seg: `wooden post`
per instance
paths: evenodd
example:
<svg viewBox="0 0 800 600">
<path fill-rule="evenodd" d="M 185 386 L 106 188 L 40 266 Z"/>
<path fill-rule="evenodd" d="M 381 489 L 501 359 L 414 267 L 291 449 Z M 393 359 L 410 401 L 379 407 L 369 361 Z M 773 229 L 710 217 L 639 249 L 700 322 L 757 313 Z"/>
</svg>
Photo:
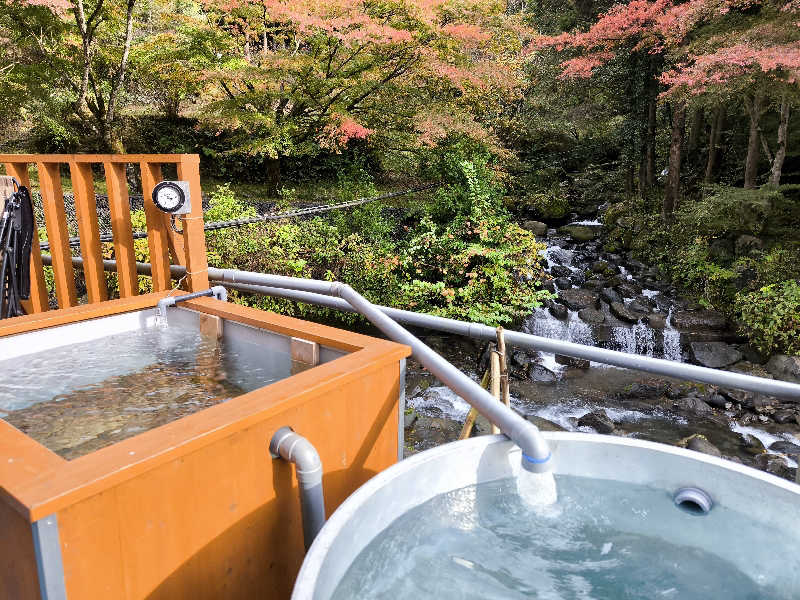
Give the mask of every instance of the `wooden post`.
<svg viewBox="0 0 800 600">
<path fill-rule="evenodd" d="M 499 402 L 501 390 L 500 387 L 501 382 L 500 373 L 500 355 L 495 349 L 491 354 L 490 368 L 491 372 L 491 393 Z M 491 429 L 492 434 L 496 434 L 500 433 L 500 428 L 492 422 Z"/>
<path fill-rule="evenodd" d="M 478 413 L 477 409 L 475 407 L 471 407 L 466 418 L 458 439 L 461 440 L 469 438 L 472 432 Z M 488 369 L 484 374 L 480 385 L 484 389 L 488 389 L 490 373 Z"/>
<path fill-rule="evenodd" d="M 52 162 L 40 162 L 36 164 L 38 171 L 47 232 L 54 274 L 56 297 L 60 308 L 68 308 L 77 304 L 74 271 L 71 260 L 71 256 L 60 174 L 60 164 Z"/>
<path fill-rule="evenodd" d="M 164 215 L 155 205 L 152 200 L 152 190 L 162 179 L 161 164 L 144 161 L 140 163 L 142 178 L 142 184 L 148 234 L 148 242 L 150 253 L 150 261 L 152 265 L 152 273 L 153 291 L 164 291 L 171 288 L 168 236 Z"/>
<path fill-rule="evenodd" d="M 503 402 L 506 406 L 510 408 L 510 400 L 509 379 L 508 368 L 504 335 L 504 331 L 502 327 L 497 327 L 497 345 L 500 361 L 500 383 Z"/>
<path fill-rule="evenodd" d="M 138 295 L 138 277 L 136 269 L 136 260 L 131 221 L 129 197 L 126 175 L 126 164 L 107 162 L 103 163 L 107 185 L 113 237 L 114 255 L 117 262 L 117 270 L 120 299 Z"/>
<path fill-rule="evenodd" d="M 49 298 L 44 276 L 40 247 L 38 241 L 38 228 L 34 217 L 34 240 L 31 251 L 30 266 L 31 282 L 30 299 L 22 302 L 23 307 L 28 314 L 40 313 L 49 310 Z M 7 162 L 5 165 L 7 174 L 16 178 L 22 186 L 26 187 L 30 191 L 30 181 L 28 171 L 28 163 Z"/>
<path fill-rule="evenodd" d="M 191 213 L 182 216 L 181 221 L 183 225 L 183 244 L 185 256 L 186 278 L 187 286 L 189 291 L 199 291 L 209 288 L 208 268 L 202 205 L 202 191 L 200 183 L 199 166 L 199 157 L 195 155 L 188 155 L 178 165 L 178 176 L 180 180 L 189 182 L 192 207 Z"/>
<path fill-rule="evenodd" d="M 105 272 L 103 267 L 97 211 L 93 177 L 90 163 L 84 163 L 70 162 L 69 165 L 73 187 L 75 207 L 79 230 L 81 254 L 83 261 L 83 270 L 86 283 L 88 302 L 93 303 L 101 302 L 108 299 Z"/>
</svg>

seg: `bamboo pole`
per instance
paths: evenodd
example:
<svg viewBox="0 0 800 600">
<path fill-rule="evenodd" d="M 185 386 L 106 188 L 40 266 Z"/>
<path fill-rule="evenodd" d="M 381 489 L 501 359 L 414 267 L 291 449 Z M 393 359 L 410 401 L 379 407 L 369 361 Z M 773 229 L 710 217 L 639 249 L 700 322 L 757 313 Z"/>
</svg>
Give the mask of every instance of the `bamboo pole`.
<svg viewBox="0 0 800 600">
<path fill-rule="evenodd" d="M 491 353 L 490 371 L 491 369 L 491 392 L 495 399 L 499 401 L 501 392 L 500 363 L 500 354 L 495 349 Z M 500 428 L 492 422 L 491 429 L 492 434 L 500 434 Z"/>
<path fill-rule="evenodd" d="M 506 406 L 510 408 L 510 400 L 509 377 L 508 366 L 505 341 L 504 336 L 504 331 L 502 327 L 497 327 L 497 345 L 500 361 L 500 383 L 503 402 Z"/>
<path fill-rule="evenodd" d="M 463 440 L 469 438 L 472 432 L 478 413 L 477 409 L 475 407 L 471 407 L 466 418 L 458 439 Z M 489 381 L 490 374 L 489 370 L 486 370 L 481 381 L 481 388 L 488 389 Z"/>
</svg>

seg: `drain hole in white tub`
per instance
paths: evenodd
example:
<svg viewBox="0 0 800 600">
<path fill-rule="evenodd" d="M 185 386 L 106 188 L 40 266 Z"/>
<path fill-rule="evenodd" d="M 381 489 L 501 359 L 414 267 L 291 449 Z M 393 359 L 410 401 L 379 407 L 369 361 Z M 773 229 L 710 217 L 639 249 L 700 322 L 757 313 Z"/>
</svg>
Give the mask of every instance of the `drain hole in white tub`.
<svg viewBox="0 0 800 600">
<path fill-rule="evenodd" d="M 686 512 L 695 515 L 703 515 L 708 513 L 713 506 L 713 502 L 708 494 L 704 491 L 698 488 L 692 487 L 688 487 L 679 489 L 674 497 L 674 501 L 677 506 Z"/>
</svg>

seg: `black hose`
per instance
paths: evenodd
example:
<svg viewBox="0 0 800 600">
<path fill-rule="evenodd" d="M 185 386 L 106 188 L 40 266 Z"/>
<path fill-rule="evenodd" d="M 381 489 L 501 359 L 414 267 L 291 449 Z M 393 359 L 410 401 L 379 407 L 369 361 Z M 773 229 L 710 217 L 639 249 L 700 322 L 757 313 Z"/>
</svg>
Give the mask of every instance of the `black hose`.
<svg viewBox="0 0 800 600">
<path fill-rule="evenodd" d="M 24 315 L 22 300 L 30 298 L 30 256 L 34 235 L 32 202 L 27 188 L 19 186 L 15 179 L 16 191 L 6 200 L 4 209 L 0 222 L 0 252 L 3 256 L 0 260 L 0 319 Z"/>
</svg>

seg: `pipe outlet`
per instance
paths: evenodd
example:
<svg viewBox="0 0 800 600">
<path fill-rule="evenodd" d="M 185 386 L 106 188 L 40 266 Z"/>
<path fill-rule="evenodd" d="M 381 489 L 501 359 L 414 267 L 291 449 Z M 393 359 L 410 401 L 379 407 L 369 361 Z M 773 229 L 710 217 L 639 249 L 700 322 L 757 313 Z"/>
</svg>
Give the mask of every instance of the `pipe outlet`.
<svg viewBox="0 0 800 600">
<path fill-rule="evenodd" d="M 303 527 L 305 548 L 308 549 L 325 522 L 325 509 L 322 479 L 322 464 L 318 453 L 310 442 L 287 426 L 280 429 L 274 434 L 270 442 L 269 448 L 271 455 L 275 458 L 280 458 L 294 464 L 299 487 L 300 499 Z"/>
</svg>

